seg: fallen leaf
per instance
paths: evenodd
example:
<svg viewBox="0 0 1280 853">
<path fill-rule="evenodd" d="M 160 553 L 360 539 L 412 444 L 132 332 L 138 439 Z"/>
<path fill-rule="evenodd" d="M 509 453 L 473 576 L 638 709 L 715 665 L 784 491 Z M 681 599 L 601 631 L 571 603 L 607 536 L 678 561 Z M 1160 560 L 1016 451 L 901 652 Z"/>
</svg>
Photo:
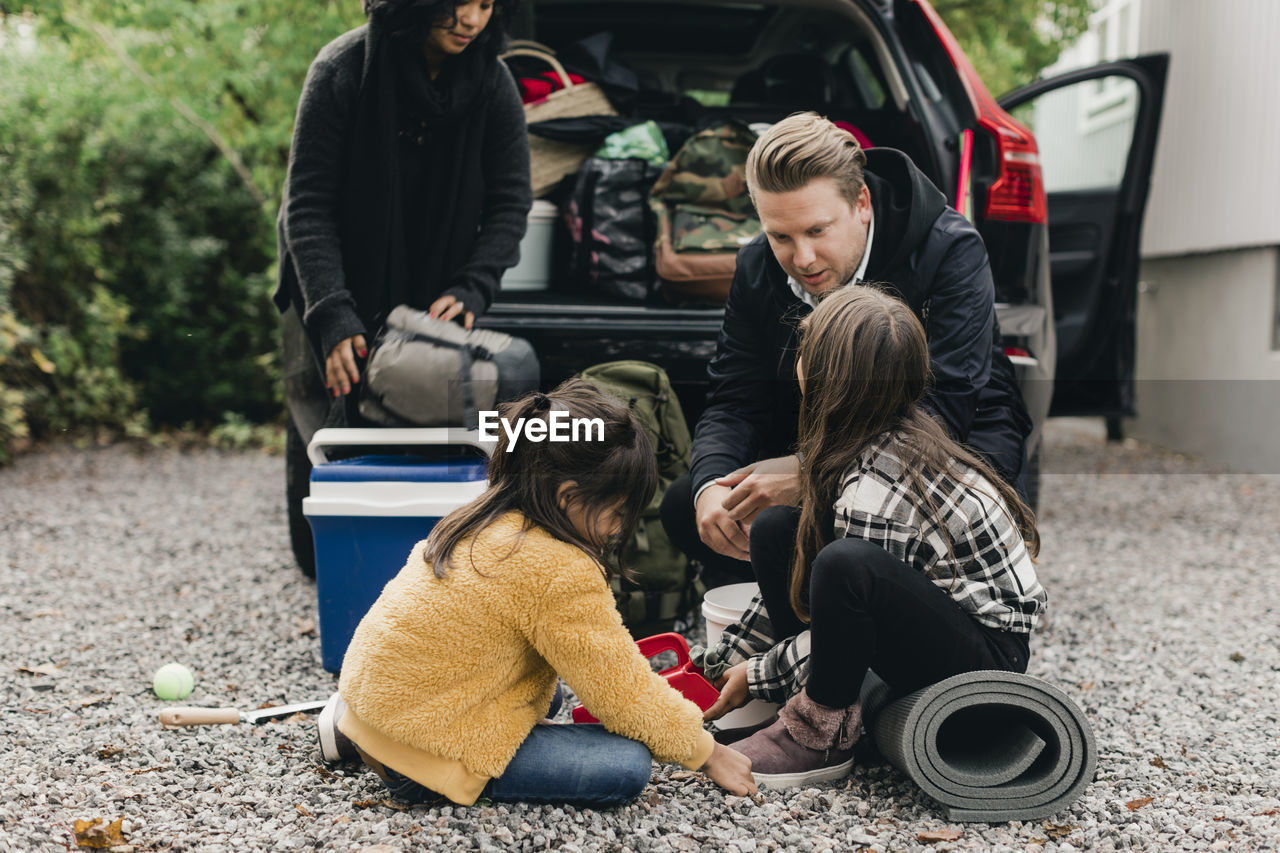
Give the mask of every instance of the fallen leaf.
<svg viewBox="0 0 1280 853">
<path fill-rule="evenodd" d="M 1274 816 L 1280 814 L 1280 810 L 1276 809 L 1269 809 L 1269 810 L 1255 814 L 1255 816 Z"/>
<path fill-rule="evenodd" d="M 1050 839 L 1056 840 L 1068 836 L 1074 831 L 1075 827 L 1071 825 L 1061 824 L 1055 824 L 1045 821 L 1042 825 Z"/>
<path fill-rule="evenodd" d="M 108 759 L 127 751 L 124 747 L 115 746 L 110 744 L 108 744 L 98 750 L 96 754 L 101 759 Z"/>
<path fill-rule="evenodd" d="M 1129 810 L 1134 811 L 1138 810 L 1150 804 L 1155 800 L 1151 797 L 1144 797 L 1128 802 L 1126 805 Z"/>
<path fill-rule="evenodd" d="M 917 835 L 917 841 L 924 843 L 932 843 L 952 841 L 959 839 L 964 835 L 963 830 L 953 829 L 943 829 L 923 832 Z"/>
<path fill-rule="evenodd" d="M 1149 760 L 1150 766 L 1156 767 L 1162 769 L 1169 769 L 1162 757 L 1156 756 Z"/>
<path fill-rule="evenodd" d="M 668 778 L 672 781 L 679 781 L 694 778 L 699 774 L 692 771 L 685 770 L 673 771 Z"/>
<path fill-rule="evenodd" d="M 97 705 L 105 704 L 110 701 L 112 697 L 106 694 L 102 694 L 93 696 L 81 701 L 78 705 L 82 708 L 88 708 Z"/>
<path fill-rule="evenodd" d="M 1095 685 L 1095 681 L 1090 681 L 1082 683 L 1078 686 L 1081 691 L 1087 691 L 1092 689 Z"/>
<path fill-rule="evenodd" d="M 296 808 L 299 813 L 307 817 L 313 817 L 312 813 L 307 810 L 305 806 L 301 804 L 297 804 Z"/>
<path fill-rule="evenodd" d="M 23 666 L 16 669 L 19 673 L 36 676 L 51 676 L 55 674 L 60 667 L 53 665 L 36 665 L 31 667 Z"/>
<path fill-rule="evenodd" d="M 410 807 L 389 799 L 367 799 L 353 802 L 353 806 L 360 809 L 366 809 L 378 806 L 382 806 L 399 811 L 408 811 Z"/>
<path fill-rule="evenodd" d="M 123 818 L 119 818 L 108 824 L 101 818 L 95 818 L 91 820 L 76 820 L 73 827 L 76 844 L 80 847 L 98 849 L 105 849 L 125 844 L 126 840 L 122 830 Z"/>
<path fill-rule="evenodd" d="M 339 824 L 348 824 L 351 822 L 351 818 L 346 815 L 340 815 L 335 817 L 333 822 Z"/>
<path fill-rule="evenodd" d="M 132 775 L 139 775 L 162 770 L 167 769 L 168 766 L 154 766 L 145 768 L 129 770 L 128 772 Z"/>
</svg>

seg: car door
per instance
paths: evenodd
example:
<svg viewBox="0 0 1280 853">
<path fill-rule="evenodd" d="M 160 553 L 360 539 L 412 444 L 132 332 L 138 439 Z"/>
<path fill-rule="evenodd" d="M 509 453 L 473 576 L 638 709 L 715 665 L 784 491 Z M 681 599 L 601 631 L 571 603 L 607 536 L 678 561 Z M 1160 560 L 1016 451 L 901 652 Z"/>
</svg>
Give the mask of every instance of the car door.
<svg viewBox="0 0 1280 853">
<path fill-rule="evenodd" d="M 1119 416 L 1133 414 L 1134 337 L 1141 228 L 1148 194 L 1169 59 L 1168 54 L 1155 54 L 1073 71 L 1028 85 L 1000 98 L 999 103 L 1031 128 L 1037 140 L 1048 203 L 1048 233 L 1058 361 L 1051 415 L 1101 415 L 1108 418 L 1109 433 L 1118 438 Z"/>
</svg>

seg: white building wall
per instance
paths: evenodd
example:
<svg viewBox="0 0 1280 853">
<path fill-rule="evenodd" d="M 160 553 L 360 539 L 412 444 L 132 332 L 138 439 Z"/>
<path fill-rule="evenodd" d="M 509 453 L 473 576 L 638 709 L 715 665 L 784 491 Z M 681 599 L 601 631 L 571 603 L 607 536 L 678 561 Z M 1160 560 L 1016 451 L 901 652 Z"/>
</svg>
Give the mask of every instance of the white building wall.
<svg viewBox="0 0 1280 853">
<path fill-rule="evenodd" d="M 1280 157 L 1276 153 L 1280 132 L 1280 66 L 1274 50 L 1280 38 L 1280 3 L 1275 0 L 1142 0 L 1139 11 L 1139 53 L 1166 51 L 1172 55 L 1161 132 L 1143 234 L 1143 256 L 1174 255 L 1280 243 Z"/>
<path fill-rule="evenodd" d="M 1280 137 L 1280 66 L 1273 49 L 1280 40 L 1280 0 L 1102 0 L 1092 28 L 1046 75 L 1127 55 L 1168 52 L 1171 56 L 1161 128 L 1144 224 L 1136 338 L 1136 416 L 1125 427 L 1134 436 L 1243 470 L 1280 475 L 1280 157 L 1274 153 Z M 1110 152 L 1106 136 L 1096 133 L 1076 136 L 1081 156 Z M 1083 180 L 1083 163 L 1059 157 L 1069 167 L 1059 177 L 1068 183 Z M 1068 111 L 1060 107 L 1055 118 L 1065 122 Z"/>
<path fill-rule="evenodd" d="M 1280 249 L 1269 247 L 1144 260 L 1138 306 L 1136 408 L 1139 416 L 1128 425 L 1133 436 L 1209 458 L 1243 471 L 1280 475 L 1280 352 L 1275 349 L 1277 290 L 1280 286 Z"/>
</svg>

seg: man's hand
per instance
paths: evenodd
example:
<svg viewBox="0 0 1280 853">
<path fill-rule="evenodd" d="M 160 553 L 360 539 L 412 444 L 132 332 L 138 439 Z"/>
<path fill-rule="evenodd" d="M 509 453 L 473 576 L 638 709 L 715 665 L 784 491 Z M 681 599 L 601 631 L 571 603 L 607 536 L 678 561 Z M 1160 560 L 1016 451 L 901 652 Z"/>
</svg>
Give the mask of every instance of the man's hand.
<svg viewBox="0 0 1280 853">
<path fill-rule="evenodd" d="M 326 358 L 325 367 L 325 384 L 327 389 L 331 390 L 334 396 L 350 394 L 352 384 L 359 382 L 359 373 L 354 359 L 357 355 L 362 358 L 368 353 L 363 335 L 357 335 L 344 339 L 334 346 Z"/>
<path fill-rule="evenodd" d="M 726 670 L 715 685 L 721 692 L 715 703 L 704 711 L 704 720 L 710 721 L 718 719 L 731 711 L 741 707 L 750 700 L 747 675 L 747 661 L 743 661 Z"/>
<path fill-rule="evenodd" d="M 714 551 L 728 557 L 740 560 L 749 560 L 749 530 L 732 518 L 724 506 L 724 501 L 731 497 L 733 491 L 726 486 L 710 485 L 699 495 L 695 509 L 697 529 L 701 540 Z"/>
<path fill-rule="evenodd" d="M 711 755 L 700 770 L 730 793 L 741 796 L 755 796 L 758 792 L 757 786 L 751 772 L 751 763 L 750 759 L 729 747 L 717 743 Z"/>
<path fill-rule="evenodd" d="M 466 330 L 471 330 L 476 316 L 471 312 L 465 310 L 465 306 L 454 296 L 447 294 L 440 297 L 429 306 L 428 312 L 429 316 L 447 321 L 451 321 L 461 313 L 463 317 L 463 325 Z"/>
<path fill-rule="evenodd" d="M 758 513 L 771 506 L 796 504 L 800 496 L 800 463 L 797 456 L 792 455 L 758 461 L 717 479 L 716 485 L 730 487 L 732 491 L 722 504 L 732 520 L 748 527 Z"/>
</svg>

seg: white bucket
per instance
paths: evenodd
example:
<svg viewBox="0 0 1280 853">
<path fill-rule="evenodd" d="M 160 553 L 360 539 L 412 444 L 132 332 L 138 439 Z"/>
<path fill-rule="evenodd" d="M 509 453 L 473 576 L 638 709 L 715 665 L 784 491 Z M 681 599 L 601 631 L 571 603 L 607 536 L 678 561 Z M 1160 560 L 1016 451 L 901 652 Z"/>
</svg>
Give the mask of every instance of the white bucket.
<svg viewBox="0 0 1280 853">
<path fill-rule="evenodd" d="M 724 629 L 738 621 L 758 591 L 756 583 L 741 583 L 711 589 L 705 594 L 702 606 L 707 638 L 706 647 L 710 648 L 718 643 Z M 763 722 L 777 712 L 778 708 L 776 704 L 757 699 L 753 699 L 743 706 L 726 714 L 716 721 L 717 727 L 723 730 L 751 726 Z"/>
<path fill-rule="evenodd" d="M 551 261 L 554 230 L 558 214 L 556 206 L 552 203 L 538 198 L 533 204 L 528 215 L 528 228 L 520 244 L 520 259 L 517 265 L 504 274 L 501 284 L 502 291 L 539 291 L 548 289 L 551 272 Z"/>
</svg>

